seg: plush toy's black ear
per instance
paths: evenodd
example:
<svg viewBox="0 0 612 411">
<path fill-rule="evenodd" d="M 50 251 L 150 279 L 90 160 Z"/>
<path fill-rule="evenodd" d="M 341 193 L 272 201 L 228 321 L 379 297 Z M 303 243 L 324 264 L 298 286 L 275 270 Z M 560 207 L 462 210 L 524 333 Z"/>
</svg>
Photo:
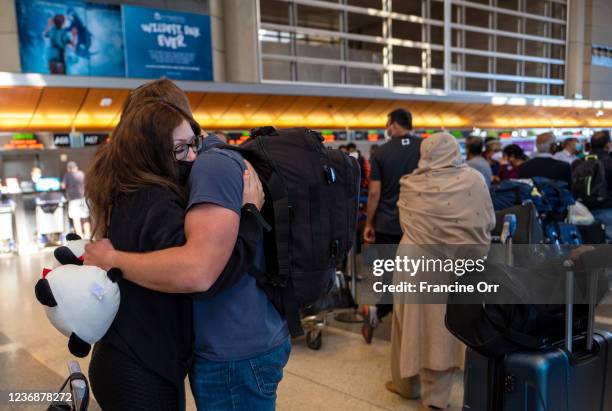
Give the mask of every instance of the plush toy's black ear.
<svg viewBox="0 0 612 411">
<path fill-rule="evenodd" d="M 69 248 L 65 246 L 61 246 L 54 250 L 54 255 L 58 262 L 63 265 L 70 264 L 79 265 L 83 265 L 83 261 L 78 258 Z"/>
<path fill-rule="evenodd" d="M 81 358 L 85 357 L 90 353 L 91 345 L 80 338 L 73 332 L 70 336 L 68 346 L 70 352 L 77 357 Z"/>
<path fill-rule="evenodd" d="M 123 277 L 123 275 L 121 270 L 117 268 L 111 268 L 107 273 L 107 275 L 111 281 L 116 283 L 117 282 Z"/>
<path fill-rule="evenodd" d="M 66 240 L 68 241 L 72 241 L 81 240 L 81 237 L 78 235 L 74 233 L 70 233 L 66 235 Z"/>
<path fill-rule="evenodd" d="M 35 294 L 38 301 L 42 304 L 49 307 L 54 307 L 58 305 L 54 297 L 48 281 L 48 280 L 43 278 L 38 281 L 35 286 Z"/>
</svg>

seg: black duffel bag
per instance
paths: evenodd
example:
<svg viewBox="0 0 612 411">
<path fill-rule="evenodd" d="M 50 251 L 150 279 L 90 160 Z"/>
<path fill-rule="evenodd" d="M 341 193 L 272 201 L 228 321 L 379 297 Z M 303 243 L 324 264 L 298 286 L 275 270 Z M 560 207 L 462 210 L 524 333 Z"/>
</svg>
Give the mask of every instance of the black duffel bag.
<svg viewBox="0 0 612 411">
<path fill-rule="evenodd" d="M 449 294 L 445 321 L 447 329 L 467 346 L 485 357 L 498 357 L 522 349 L 537 349 L 562 340 L 565 326 L 565 304 L 529 304 L 541 298 L 548 298 L 552 301 L 563 301 L 565 290 L 563 259 L 547 262 L 540 267 L 511 267 L 501 264 L 486 264 L 486 269 L 481 273 L 474 272 L 461 278 L 461 282 L 474 285 L 481 281 L 500 284 L 500 292 L 494 296 L 484 294 L 478 297 L 462 293 Z M 587 330 L 589 312 L 588 304 L 574 304 L 573 328 L 574 336 Z M 609 290 L 608 280 L 605 272 L 597 272 L 597 287 L 596 302 L 601 301 Z M 576 273 L 576 295 L 585 296 L 588 287 L 589 277 L 584 270 Z M 509 302 L 507 304 L 494 303 L 500 301 Z M 588 270 L 593 273 L 593 269 Z"/>
</svg>

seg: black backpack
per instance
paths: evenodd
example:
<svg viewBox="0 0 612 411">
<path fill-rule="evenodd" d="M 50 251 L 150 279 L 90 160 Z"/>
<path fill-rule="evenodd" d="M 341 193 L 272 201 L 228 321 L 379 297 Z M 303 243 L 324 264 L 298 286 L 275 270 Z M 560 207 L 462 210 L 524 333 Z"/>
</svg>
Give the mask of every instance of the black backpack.
<svg viewBox="0 0 612 411">
<path fill-rule="evenodd" d="M 265 290 L 274 305 L 286 319 L 292 337 L 303 334 L 300 322 L 300 310 L 305 309 L 330 292 L 334 283 L 336 267 L 343 261 L 353 244 L 356 229 L 360 178 L 359 165 L 355 159 L 337 150 L 325 148 L 321 134 L 305 128 L 276 129 L 272 127 L 262 127 L 251 131 L 250 139 L 239 146 L 226 146 L 222 148 L 236 150 L 253 165 L 263 185 L 266 200 L 261 212 L 264 219 L 271 225 L 271 229 L 264 232 L 265 272 L 253 272 L 259 285 Z"/>
<path fill-rule="evenodd" d="M 596 155 L 590 155 L 582 159 L 576 160 L 572 165 L 572 178 L 573 182 L 572 186 L 574 197 L 579 201 L 589 208 L 600 208 L 607 199 L 608 195 L 608 185 L 606 168 L 604 159 L 599 160 Z"/>
</svg>

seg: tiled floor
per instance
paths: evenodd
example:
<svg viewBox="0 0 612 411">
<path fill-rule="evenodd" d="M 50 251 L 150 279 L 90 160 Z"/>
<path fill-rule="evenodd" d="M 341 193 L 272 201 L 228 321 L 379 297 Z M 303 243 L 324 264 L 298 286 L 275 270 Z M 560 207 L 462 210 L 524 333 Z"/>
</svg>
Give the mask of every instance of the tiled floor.
<svg viewBox="0 0 612 411">
<path fill-rule="evenodd" d="M 365 345 L 358 332 L 359 324 L 339 324 L 333 321 L 323 332 L 323 347 L 317 352 L 307 348 L 304 339 L 295 340 L 291 357 L 278 391 L 278 410 L 418 410 L 418 402 L 405 400 L 386 391 L 383 384 L 389 379 L 389 356 L 390 350 L 388 321 L 384 322 L 371 345 Z M 17 257 L 0 257 L 0 410 L 39 410 L 45 408 L 40 406 L 7 407 L 6 396 L 7 391 L 56 391 L 67 374 L 66 361 L 73 359 L 66 348 L 66 339 L 49 324 L 42 308 L 35 299 L 33 289 L 43 267 L 51 265 L 52 257 L 49 251 L 34 255 Z M 457 373 L 453 390 L 453 410 L 459 410 L 462 396 L 461 375 Z M 600 325 L 612 329 L 612 310 L 608 307 L 599 313 Z M 83 370 L 87 371 L 88 359 L 78 360 Z M 193 400 L 188 397 L 188 410 L 194 410 Z M 98 410 L 98 406 L 94 403 L 89 409 Z"/>
</svg>

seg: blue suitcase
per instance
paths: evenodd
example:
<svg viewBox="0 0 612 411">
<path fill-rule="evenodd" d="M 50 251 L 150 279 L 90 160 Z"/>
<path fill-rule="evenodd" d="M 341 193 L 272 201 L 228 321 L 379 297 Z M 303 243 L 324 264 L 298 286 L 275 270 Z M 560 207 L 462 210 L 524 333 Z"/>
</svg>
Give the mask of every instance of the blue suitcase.
<svg viewBox="0 0 612 411">
<path fill-rule="evenodd" d="M 584 335 L 572 336 L 573 306 L 570 302 L 566 307 L 566 319 L 565 340 L 546 348 L 513 352 L 502 358 L 487 358 L 469 349 L 466 356 L 464 380 L 464 411 L 612 411 L 612 333 L 594 330 L 594 303 L 590 304 L 588 331 Z M 573 272 L 569 269 L 566 276 L 567 301 L 573 301 Z M 597 293 L 592 284 L 590 293 L 593 297 Z"/>
<path fill-rule="evenodd" d="M 612 341 L 612 333 L 597 331 L 594 336 L 594 351 L 571 355 L 562 347 L 554 347 L 538 351 L 522 351 L 513 353 L 500 360 L 486 358 L 469 349 L 467 353 L 464 378 L 464 411 L 612 411 L 612 357 L 609 352 Z M 573 340 L 579 345 L 586 339 L 582 336 Z"/>
</svg>

